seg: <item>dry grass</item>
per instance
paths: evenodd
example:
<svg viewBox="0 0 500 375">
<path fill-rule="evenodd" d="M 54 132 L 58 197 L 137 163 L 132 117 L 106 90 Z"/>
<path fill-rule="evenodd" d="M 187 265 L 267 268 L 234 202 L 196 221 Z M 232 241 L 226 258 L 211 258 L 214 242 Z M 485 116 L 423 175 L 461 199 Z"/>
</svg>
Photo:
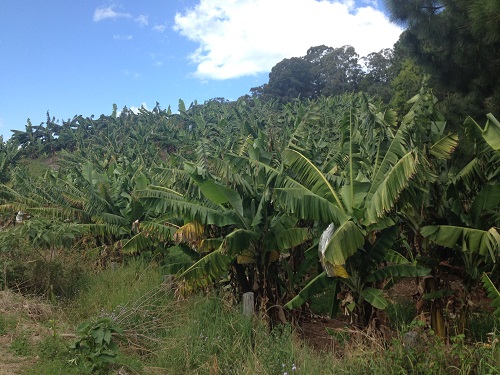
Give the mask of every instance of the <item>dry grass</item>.
<svg viewBox="0 0 500 375">
<path fill-rule="evenodd" d="M 28 298 L 20 295 L 9 290 L 0 291 L 0 313 L 10 315 L 21 316 L 25 316 L 36 322 L 44 321 L 50 319 L 54 313 L 53 307 L 39 298 L 34 297 Z"/>
</svg>

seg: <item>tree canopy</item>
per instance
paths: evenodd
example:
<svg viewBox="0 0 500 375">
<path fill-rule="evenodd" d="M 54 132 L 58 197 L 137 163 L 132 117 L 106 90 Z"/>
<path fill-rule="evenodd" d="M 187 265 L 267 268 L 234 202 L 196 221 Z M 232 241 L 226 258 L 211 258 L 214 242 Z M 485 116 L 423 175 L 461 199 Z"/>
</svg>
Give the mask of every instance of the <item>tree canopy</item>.
<svg viewBox="0 0 500 375">
<path fill-rule="evenodd" d="M 387 0 L 385 2 L 393 20 L 406 28 L 399 40 L 400 47 L 412 58 L 433 76 L 436 88 L 445 93 L 455 92 L 462 95 L 481 112 L 491 112 L 498 115 L 500 107 L 500 3 L 496 0 Z"/>
</svg>

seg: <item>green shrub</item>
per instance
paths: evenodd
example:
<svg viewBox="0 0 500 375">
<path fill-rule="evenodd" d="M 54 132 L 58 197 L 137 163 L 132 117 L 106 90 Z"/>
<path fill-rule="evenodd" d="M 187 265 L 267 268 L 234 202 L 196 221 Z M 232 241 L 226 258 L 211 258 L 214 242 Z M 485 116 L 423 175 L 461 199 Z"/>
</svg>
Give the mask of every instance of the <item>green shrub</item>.
<svg viewBox="0 0 500 375">
<path fill-rule="evenodd" d="M 81 324 L 77 330 L 79 339 L 70 346 L 70 350 L 75 354 L 71 361 L 75 365 L 84 369 L 86 373 L 96 374 L 107 374 L 111 366 L 117 363 L 117 357 L 119 350 L 117 340 L 123 332 L 120 328 L 116 326 L 111 318 L 101 318 L 93 322 L 86 322 Z"/>
<path fill-rule="evenodd" d="M 47 260 L 41 257 L 34 258 L 21 256 L 15 259 L 9 261 L 9 266 L 6 273 L 7 285 L 10 288 L 14 288 L 26 294 L 47 296 L 52 299 L 69 299 L 73 298 L 85 287 L 88 277 L 82 263 L 79 258 L 68 254 L 60 254 L 60 257 L 54 260 Z"/>
</svg>

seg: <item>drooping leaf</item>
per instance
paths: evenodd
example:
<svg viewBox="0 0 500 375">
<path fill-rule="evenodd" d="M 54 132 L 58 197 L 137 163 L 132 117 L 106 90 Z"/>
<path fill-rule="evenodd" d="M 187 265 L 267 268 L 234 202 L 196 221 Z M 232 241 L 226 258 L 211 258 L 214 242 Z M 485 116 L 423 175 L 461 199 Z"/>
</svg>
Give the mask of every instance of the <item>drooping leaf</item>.
<svg viewBox="0 0 500 375">
<path fill-rule="evenodd" d="M 219 209 L 213 208 L 201 203 L 193 201 L 182 201 L 175 199 L 162 199 L 161 201 L 157 202 L 156 209 L 163 213 L 164 212 L 172 212 L 182 217 L 197 221 L 204 224 L 214 224 L 218 226 L 222 226 L 234 224 L 236 220 Z"/>
<path fill-rule="evenodd" d="M 217 249 L 222 245 L 223 239 L 219 238 L 206 238 L 208 239 L 203 239 L 200 243 L 197 249 L 198 253 L 203 254 L 211 252 Z"/>
<path fill-rule="evenodd" d="M 377 236 L 375 241 L 368 250 L 368 257 L 373 261 L 379 263 L 386 259 L 386 255 L 393 247 L 399 232 L 399 228 L 394 225 L 381 231 Z"/>
<path fill-rule="evenodd" d="M 384 257 L 385 260 L 390 263 L 397 264 L 408 264 L 410 261 L 401 254 L 399 252 L 392 250 L 388 250 Z"/>
<path fill-rule="evenodd" d="M 278 231 L 275 236 L 276 236 L 276 243 L 278 247 L 278 250 L 282 251 L 288 249 L 298 246 L 303 243 L 310 238 L 309 228 L 290 228 L 284 230 Z"/>
<path fill-rule="evenodd" d="M 180 227 L 176 230 L 173 237 L 176 243 L 184 243 L 192 245 L 192 247 L 197 247 L 203 239 L 204 235 L 204 226 L 199 223 L 200 222 L 195 221 L 191 221 Z"/>
<path fill-rule="evenodd" d="M 108 224 L 112 225 L 123 226 L 128 226 L 130 222 L 124 218 L 125 217 L 116 214 L 105 212 L 101 212 L 94 216 L 96 223 Z"/>
<path fill-rule="evenodd" d="M 397 264 L 393 265 L 390 265 L 379 269 L 373 272 L 365 279 L 369 282 L 382 281 L 380 280 L 393 279 L 407 277 L 420 277 L 428 275 L 432 269 L 411 264 Z"/>
<path fill-rule="evenodd" d="M 178 227 L 170 223 L 163 218 L 160 218 L 153 221 L 149 221 L 143 222 L 139 224 L 141 229 L 144 233 L 144 235 L 153 237 L 160 241 L 165 242 L 173 238 L 174 234 Z"/>
<path fill-rule="evenodd" d="M 370 288 L 365 288 L 361 293 L 361 295 L 365 300 L 366 301 L 376 308 L 381 310 L 385 309 L 388 305 L 388 302 L 384 296 L 383 292 L 382 290 L 369 287 Z"/>
<path fill-rule="evenodd" d="M 298 187 L 286 188 L 276 188 L 274 191 L 280 208 L 281 208 L 286 212 L 300 219 L 311 219 L 326 223 L 330 222 L 334 222 L 338 225 L 348 219 L 348 216 L 338 208 L 338 206 L 324 198 L 317 195 L 306 189 L 307 188 L 296 186 Z"/>
<path fill-rule="evenodd" d="M 466 252 L 477 253 L 483 256 L 491 255 L 493 261 L 495 261 L 500 251 L 500 237 L 497 232 L 493 227 L 491 232 L 472 228 L 461 227 L 455 226 L 442 225 L 438 226 L 426 226 L 421 229 L 421 234 L 439 245 L 453 249 L 458 246 L 461 250 Z"/>
<path fill-rule="evenodd" d="M 497 309 L 492 313 L 500 320 L 500 293 L 498 289 L 493 283 L 489 277 L 485 274 L 484 273 L 481 279 L 481 280 L 485 289 L 486 289 L 488 293 L 488 297 L 492 299 L 492 301 L 491 306 Z"/>
<path fill-rule="evenodd" d="M 178 278 L 187 282 L 187 284 L 195 288 L 209 285 L 214 281 L 221 278 L 227 272 L 232 261 L 232 258 L 222 253 L 220 249 L 218 249 L 208 254 L 196 262 L 190 267 L 179 275 Z"/>
<path fill-rule="evenodd" d="M 377 186 L 374 182 L 367 198 L 368 202 L 365 217 L 368 224 L 377 222 L 378 218 L 382 217 L 393 209 L 402 191 L 407 188 L 411 179 L 417 173 L 417 158 L 413 152 L 409 152 L 398 160 L 394 160 L 394 165 L 387 169 L 383 179 L 382 178 Z"/>
<path fill-rule="evenodd" d="M 481 134 L 484 139 L 490 146 L 493 150 L 500 151 L 500 122 L 490 113 L 486 115 L 488 119 L 484 129 L 471 118 L 469 116 L 465 121 L 475 125 L 481 132 Z"/>
<path fill-rule="evenodd" d="M 344 265 L 347 259 L 354 254 L 357 250 L 363 246 L 364 242 L 364 237 L 362 232 L 358 226 L 352 221 L 346 221 L 336 229 L 326 247 L 324 253 L 325 260 L 335 266 L 338 265 Z"/>
<path fill-rule="evenodd" d="M 473 201 L 470 209 L 470 213 L 473 223 L 479 224 L 481 215 L 485 210 L 493 210 L 500 205 L 500 185 L 486 185 L 476 196 Z"/>
<path fill-rule="evenodd" d="M 346 212 L 340 200 L 338 195 L 324 175 L 309 159 L 297 151 L 289 149 L 286 149 L 282 155 L 283 161 L 286 164 L 291 168 L 296 176 L 296 179 L 305 187 L 313 193 L 323 198 L 336 205 L 341 212 Z"/>
<path fill-rule="evenodd" d="M 226 236 L 225 237 L 221 246 L 221 252 L 231 257 L 237 256 L 238 255 L 245 250 L 250 248 L 252 241 L 255 241 L 258 237 L 255 232 L 239 228 L 241 229 L 236 229 Z"/>
<path fill-rule="evenodd" d="M 437 158 L 445 160 L 449 159 L 451 155 L 455 149 L 458 145 L 458 137 L 455 133 L 451 135 L 445 136 L 441 138 L 435 143 L 430 147 L 429 152 Z"/>
<path fill-rule="evenodd" d="M 286 308 L 291 309 L 302 306 L 306 302 L 314 295 L 324 291 L 328 286 L 332 284 L 332 279 L 328 278 L 326 272 L 322 272 L 308 283 L 299 293 L 299 294 L 287 303 L 285 305 Z"/>
<path fill-rule="evenodd" d="M 143 233 L 138 233 L 127 241 L 123 246 L 121 251 L 125 254 L 135 254 L 147 249 L 151 246 L 152 242 L 149 238 L 145 237 Z"/>
</svg>

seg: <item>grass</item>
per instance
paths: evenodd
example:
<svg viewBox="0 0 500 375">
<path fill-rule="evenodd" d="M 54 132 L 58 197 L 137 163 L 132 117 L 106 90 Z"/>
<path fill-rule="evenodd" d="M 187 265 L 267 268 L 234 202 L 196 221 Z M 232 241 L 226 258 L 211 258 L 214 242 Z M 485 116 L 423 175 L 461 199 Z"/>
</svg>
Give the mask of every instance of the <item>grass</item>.
<svg viewBox="0 0 500 375">
<path fill-rule="evenodd" d="M 52 314 L 38 320 L 43 328 L 41 338 L 35 344 L 23 330 L 6 321 L 0 324 L 13 338 L 11 349 L 23 355 L 38 356 L 38 360 L 25 368 L 23 374 L 83 374 L 83 368 L 68 362 L 76 357 L 66 348 L 75 340 L 75 328 L 83 322 L 95 322 L 98 318 L 109 317 L 123 332 L 117 351 L 116 364 L 104 367 L 102 373 L 115 373 L 122 367 L 127 374 L 240 374 L 287 375 L 325 374 L 498 374 L 500 367 L 500 345 L 497 341 L 499 336 L 480 334 L 483 339 L 470 345 L 462 336 L 452 338 L 449 345 L 436 338 L 422 326 L 411 322 L 415 313 L 406 301 L 398 301 L 386 310 L 393 330 L 392 339 L 384 342 L 364 332 L 341 329 L 331 331 L 331 336 L 340 350 L 321 352 L 308 346 L 291 326 L 283 325 L 270 330 L 264 319 L 243 317 L 240 306 L 231 305 L 221 294 L 195 295 L 180 301 L 162 284 L 163 276 L 160 268 L 140 261 L 133 261 L 126 265 L 89 276 L 87 287 L 70 305 L 52 307 Z M 492 327 L 476 317 L 472 327 L 484 326 L 484 332 Z M 415 334 L 416 341 L 407 340 Z"/>
<path fill-rule="evenodd" d="M 2 314 L 1 316 L 0 314 L 0 336 L 8 333 L 15 325 L 15 321 L 11 317 L 6 314 Z"/>
<path fill-rule="evenodd" d="M 16 333 L 13 337 L 12 341 L 9 348 L 12 353 L 19 356 L 27 356 L 32 354 L 32 345 L 30 341 L 30 334 L 26 331 L 22 331 Z"/>
</svg>

